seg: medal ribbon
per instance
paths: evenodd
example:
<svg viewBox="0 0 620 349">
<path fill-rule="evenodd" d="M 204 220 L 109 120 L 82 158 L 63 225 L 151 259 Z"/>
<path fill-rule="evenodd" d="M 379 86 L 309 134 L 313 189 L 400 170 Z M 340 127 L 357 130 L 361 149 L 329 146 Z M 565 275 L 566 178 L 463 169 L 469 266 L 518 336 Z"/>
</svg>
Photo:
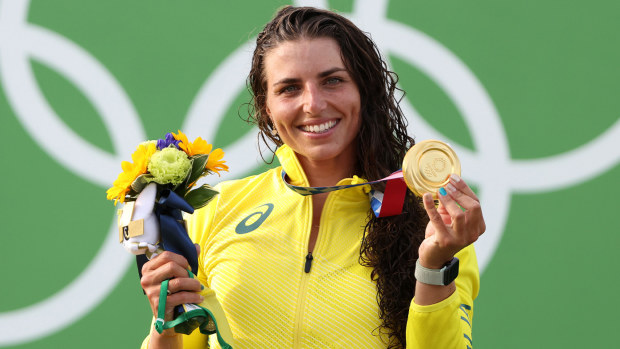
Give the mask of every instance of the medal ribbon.
<svg viewBox="0 0 620 349">
<path fill-rule="evenodd" d="M 201 333 L 208 335 L 217 333 L 217 339 L 222 349 L 233 349 L 232 345 L 226 342 L 219 329 L 216 318 L 212 312 L 202 306 L 195 304 L 185 304 L 177 306 L 183 308 L 182 314 L 176 316 L 175 320 L 169 321 L 164 321 L 165 311 L 168 293 L 168 286 L 169 280 L 164 280 L 161 285 L 157 316 L 155 320 L 154 326 L 157 332 L 161 334 L 166 329 L 174 328 L 175 332 L 189 335 L 197 326 Z M 188 269 L 188 273 L 191 278 L 195 276 Z"/>
<path fill-rule="evenodd" d="M 397 171 L 384 178 L 375 181 L 356 184 L 322 187 L 309 187 L 297 186 L 290 184 L 287 180 L 285 171 L 282 169 L 282 180 L 291 190 L 303 196 L 319 194 L 360 186 L 374 184 L 386 181 L 386 186 L 384 194 L 377 190 L 371 190 L 370 195 L 370 202 L 371 208 L 376 217 L 380 218 L 397 215 L 402 213 L 403 205 L 407 190 L 406 182 L 404 182 L 402 170 Z"/>
</svg>

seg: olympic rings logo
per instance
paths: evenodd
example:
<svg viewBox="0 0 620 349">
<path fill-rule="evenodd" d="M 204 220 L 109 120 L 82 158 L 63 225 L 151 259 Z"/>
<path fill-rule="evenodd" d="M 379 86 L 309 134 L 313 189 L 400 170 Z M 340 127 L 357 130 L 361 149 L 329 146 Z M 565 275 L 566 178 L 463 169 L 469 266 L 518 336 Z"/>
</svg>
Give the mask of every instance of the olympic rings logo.
<svg viewBox="0 0 620 349">
<path fill-rule="evenodd" d="M 108 186 L 117 173 L 119 164 L 146 135 L 133 105 L 121 86 L 101 63 L 79 46 L 62 36 L 47 29 L 27 22 L 29 0 L 0 0 L 0 81 L 11 107 L 23 126 L 49 155 L 71 171 L 97 185 Z M 388 0 L 357 0 L 349 17 L 363 29 L 371 33 L 383 52 L 410 64 L 427 75 L 451 98 L 472 134 L 475 152 L 451 142 L 462 161 L 463 176 L 478 187 L 487 223 L 487 234 L 475 244 L 481 271 L 487 266 L 500 240 L 509 213 L 511 193 L 531 193 L 555 190 L 575 185 L 588 180 L 608 170 L 620 162 L 620 120 L 593 140 L 577 149 L 551 157 L 529 160 L 511 160 L 506 134 L 496 109 L 481 83 L 460 59 L 437 41 L 412 27 L 387 19 Z M 38 303 L 16 310 L 0 313 L 0 346 L 19 344 L 43 337 L 66 327 L 88 313 L 108 295 L 124 275 L 131 262 L 130 256 L 118 246 L 116 224 L 113 218 L 105 241 L 96 255 L 79 276 L 62 290 Z M 213 139 L 218 125 L 240 91 L 245 88 L 245 79 L 249 66 L 253 44 L 251 39 L 235 51 L 217 67 L 196 95 L 183 126 L 190 138 L 197 136 L 194 130 L 205 131 L 204 139 Z M 43 97 L 29 63 L 32 58 L 59 73 L 81 90 L 100 115 L 113 144 L 115 153 L 111 155 L 94 146 L 68 128 Z M 259 160 L 247 162 L 249 149 L 255 149 L 255 132 L 249 132 L 226 149 L 228 162 L 234 174 L 224 174 L 221 180 L 257 169 Z M 405 99 L 402 106 L 418 139 L 434 138 L 450 140 L 426 122 L 411 103 Z M 329 8 L 326 0 L 297 0 L 296 5 Z M 87 156 L 100 165 L 96 168 L 82 166 L 80 160 Z M 56 321 L 41 321 L 32 327 L 32 319 L 44 318 L 53 313 Z M 214 116 L 207 121 L 203 115 Z M 94 283 L 102 287 L 91 288 Z M 122 123 L 124 128 L 115 128 Z M 605 152 L 605 157 L 596 156 Z"/>
</svg>

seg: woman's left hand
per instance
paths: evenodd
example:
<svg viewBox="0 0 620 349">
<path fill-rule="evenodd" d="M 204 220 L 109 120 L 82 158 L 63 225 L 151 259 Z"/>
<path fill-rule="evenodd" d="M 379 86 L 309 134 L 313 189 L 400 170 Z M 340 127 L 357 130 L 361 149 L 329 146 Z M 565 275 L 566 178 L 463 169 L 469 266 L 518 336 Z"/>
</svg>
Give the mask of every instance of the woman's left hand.
<svg viewBox="0 0 620 349">
<path fill-rule="evenodd" d="M 426 228 L 425 239 L 419 247 L 420 264 L 426 268 L 439 269 L 452 259 L 457 252 L 475 242 L 484 232 L 486 227 L 478 198 L 465 182 L 459 176 L 452 174 L 448 183 L 438 194 L 440 203 L 436 208 L 431 194 L 427 193 L 423 196 L 424 205 L 430 220 Z"/>
</svg>

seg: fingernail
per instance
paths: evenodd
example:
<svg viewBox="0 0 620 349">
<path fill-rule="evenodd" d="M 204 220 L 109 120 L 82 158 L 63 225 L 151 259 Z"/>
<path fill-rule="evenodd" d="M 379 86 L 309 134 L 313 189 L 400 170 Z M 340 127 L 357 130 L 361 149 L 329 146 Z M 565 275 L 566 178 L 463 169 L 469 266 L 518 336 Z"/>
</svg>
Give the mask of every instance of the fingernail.
<svg viewBox="0 0 620 349">
<path fill-rule="evenodd" d="M 204 297 L 201 295 L 199 295 L 200 304 L 201 303 L 204 301 Z"/>
<path fill-rule="evenodd" d="M 439 189 L 439 193 L 443 196 L 446 196 L 447 194 L 446 190 L 442 187 L 442 188 Z"/>
<path fill-rule="evenodd" d="M 453 193 L 456 192 L 456 188 L 451 184 L 449 182 L 446 187 L 448 190 L 449 191 Z"/>
<path fill-rule="evenodd" d="M 454 174 L 451 174 L 450 177 L 455 183 L 459 183 L 461 180 L 461 179 L 458 175 Z"/>
<path fill-rule="evenodd" d="M 204 290 L 205 288 L 201 283 L 201 290 Z"/>
</svg>

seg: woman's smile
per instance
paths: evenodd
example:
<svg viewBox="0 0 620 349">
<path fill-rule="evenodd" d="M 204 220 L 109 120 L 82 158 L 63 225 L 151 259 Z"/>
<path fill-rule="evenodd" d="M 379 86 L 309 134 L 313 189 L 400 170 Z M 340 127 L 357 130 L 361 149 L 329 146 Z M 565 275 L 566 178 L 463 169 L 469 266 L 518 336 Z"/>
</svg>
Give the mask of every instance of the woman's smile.
<svg viewBox="0 0 620 349">
<path fill-rule="evenodd" d="M 318 124 L 313 124 L 303 125 L 299 127 L 302 131 L 315 134 L 323 134 L 329 131 L 335 127 L 339 121 L 335 120 L 331 120 Z"/>
</svg>

